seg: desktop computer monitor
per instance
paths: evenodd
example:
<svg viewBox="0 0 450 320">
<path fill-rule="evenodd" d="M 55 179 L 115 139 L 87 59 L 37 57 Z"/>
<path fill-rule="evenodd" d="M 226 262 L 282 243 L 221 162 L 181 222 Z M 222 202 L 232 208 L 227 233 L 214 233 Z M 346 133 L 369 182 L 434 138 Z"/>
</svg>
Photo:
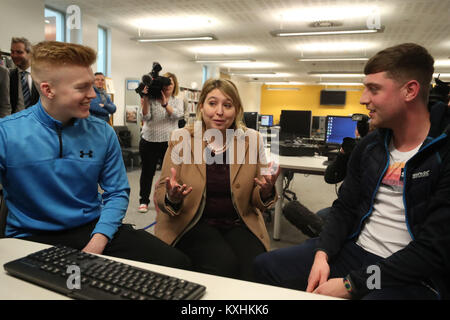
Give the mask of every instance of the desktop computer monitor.
<svg viewBox="0 0 450 320">
<path fill-rule="evenodd" d="M 260 115 L 260 125 L 266 127 L 272 127 L 273 125 L 273 115 Z"/>
<path fill-rule="evenodd" d="M 312 113 L 310 110 L 282 110 L 280 117 L 280 133 L 284 139 L 289 138 L 310 138 L 311 133 L 311 129 Z"/>
<path fill-rule="evenodd" d="M 326 121 L 326 126 L 325 143 L 332 145 L 338 145 L 342 144 L 344 138 L 347 137 L 355 138 L 355 130 L 357 123 L 356 121 L 353 121 L 351 116 L 327 116 Z"/>
<path fill-rule="evenodd" d="M 247 128 L 252 128 L 250 129 L 258 130 L 258 112 L 244 112 L 244 121 Z"/>
</svg>

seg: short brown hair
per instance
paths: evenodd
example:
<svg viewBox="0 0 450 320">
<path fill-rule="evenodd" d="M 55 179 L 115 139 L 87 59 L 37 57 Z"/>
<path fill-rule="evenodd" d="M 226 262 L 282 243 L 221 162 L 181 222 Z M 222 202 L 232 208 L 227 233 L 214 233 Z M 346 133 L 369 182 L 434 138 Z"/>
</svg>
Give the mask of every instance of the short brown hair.
<svg viewBox="0 0 450 320">
<path fill-rule="evenodd" d="M 411 80 L 417 80 L 420 85 L 420 90 L 419 95 L 423 102 L 427 104 L 431 83 L 432 77 L 434 70 L 434 59 L 425 48 L 414 43 L 405 43 L 385 49 L 379 52 L 368 61 L 364 69 L 365 75 L 381 72 L 386 72 L 388 77 L 400 83 L 404 83 Z"/>
<path fill-rule="evenodd" d="M 11 40 L 11 45 L 17 43 L 23 43 L 25 48 L 25 50 L 28 54 L 29 53 L 32 51 L 32 47 L 31 42 L 27 39 L 23 37 L 13 37 Z"/>
<path fill-rule="evenodd" d="M 62 66 L 67 65 L 73 65 L 86 67 L 90 67 L 96 60 L 96 53 L 92 48 L 77 44 L 52 41 L 44 41 L 33 46 L 31 60 L 32 72 L 32 76 L 38 75 L 46 67 Z M 39 76 L 36 77 L 39 79 Z"/>
</svg>

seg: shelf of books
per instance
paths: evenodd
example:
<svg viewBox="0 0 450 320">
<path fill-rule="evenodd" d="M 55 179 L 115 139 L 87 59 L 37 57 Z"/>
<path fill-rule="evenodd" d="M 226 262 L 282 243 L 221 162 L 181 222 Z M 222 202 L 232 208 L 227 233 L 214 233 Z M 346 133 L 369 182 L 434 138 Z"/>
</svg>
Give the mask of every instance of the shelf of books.
<svg viewBox="0 0 450 320">
<path fill-rule="evenodd" d="M 200 90 L 192 89 L 190 88 L 180 87 L 180 98 L 182 98 L 185 102 L 186 108 L 185 113 L 189 115 L 190 117 L 195 115 L 196 110 L 200 94 Z"/>
</svg>

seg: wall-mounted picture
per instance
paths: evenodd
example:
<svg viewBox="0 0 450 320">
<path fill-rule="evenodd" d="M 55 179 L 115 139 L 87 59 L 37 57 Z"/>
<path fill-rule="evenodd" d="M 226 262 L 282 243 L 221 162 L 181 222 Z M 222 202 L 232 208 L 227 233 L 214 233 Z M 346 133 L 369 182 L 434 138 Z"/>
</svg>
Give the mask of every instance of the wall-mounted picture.
<svg viewBox="0 0 450 320">
<path fill-rule="evenodd" d="M 126 122 L 135 123 L 137 123 L 137 118 L 138 106 L 126 106 Z"/>
</svg>

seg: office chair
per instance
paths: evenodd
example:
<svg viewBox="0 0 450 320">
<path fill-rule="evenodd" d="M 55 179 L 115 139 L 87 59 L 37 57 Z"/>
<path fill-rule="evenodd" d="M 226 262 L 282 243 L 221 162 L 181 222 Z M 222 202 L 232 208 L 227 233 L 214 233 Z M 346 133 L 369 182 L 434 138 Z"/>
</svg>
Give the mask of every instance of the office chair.
<svg viewBox="0 0 450 320">
<path fill-rule="evenodd" d="M 6 203 L 4 199 L 2 190 L 0 190 L 0 238 L 4 238 L 5 236 L 6 221 L 8 210 Z"/>
</svg>

